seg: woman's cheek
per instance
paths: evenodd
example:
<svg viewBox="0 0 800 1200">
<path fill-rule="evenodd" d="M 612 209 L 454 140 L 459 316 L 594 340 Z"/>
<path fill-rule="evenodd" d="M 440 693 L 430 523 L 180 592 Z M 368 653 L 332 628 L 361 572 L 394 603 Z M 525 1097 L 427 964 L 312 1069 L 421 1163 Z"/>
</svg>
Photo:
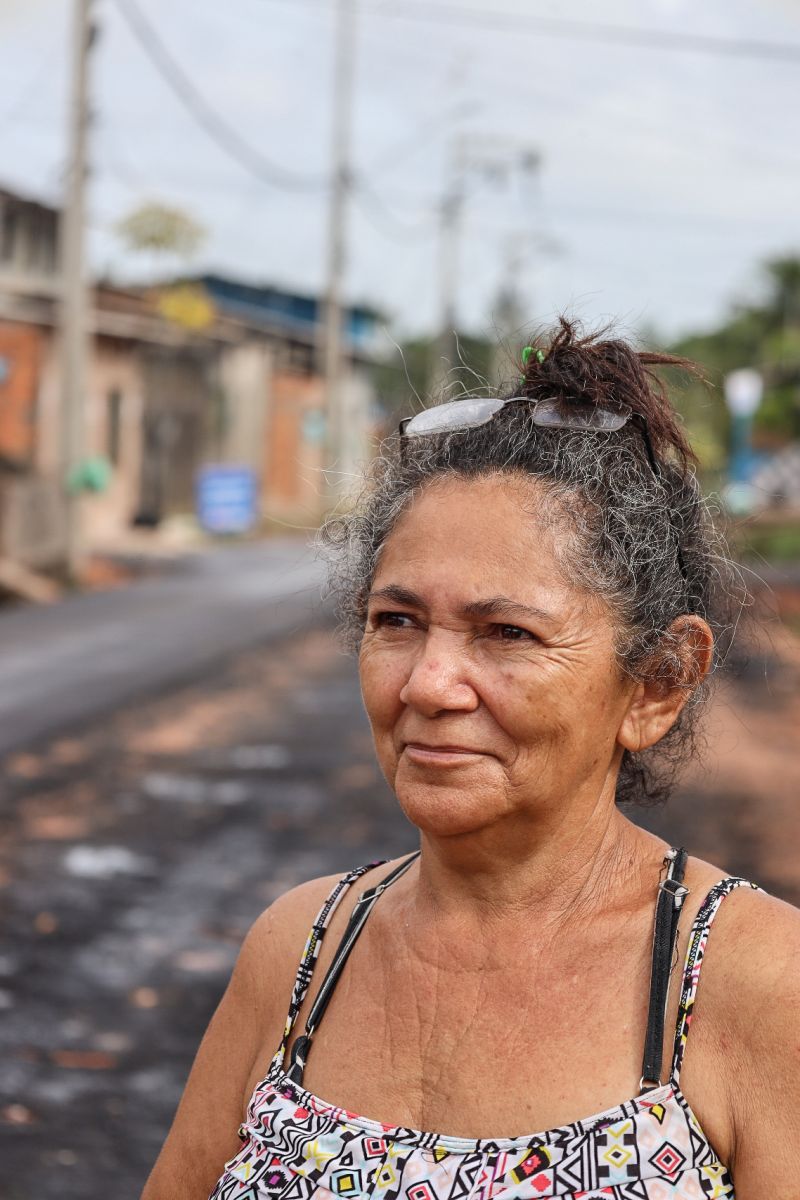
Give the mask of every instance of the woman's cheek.
<svg viewBox="0 0 800 1200">
<path fill-rule="evenodd" d="M 392 717 L 400 705 L 399 697 L 408 675 L 406 660 L 407 656 L 400 652 L 398 646 L 386 647 L 373 642 L 362 647 L 359 664 L 362 694 L 368 715 L 374 726 L 381 726 Z"/>
</svg>

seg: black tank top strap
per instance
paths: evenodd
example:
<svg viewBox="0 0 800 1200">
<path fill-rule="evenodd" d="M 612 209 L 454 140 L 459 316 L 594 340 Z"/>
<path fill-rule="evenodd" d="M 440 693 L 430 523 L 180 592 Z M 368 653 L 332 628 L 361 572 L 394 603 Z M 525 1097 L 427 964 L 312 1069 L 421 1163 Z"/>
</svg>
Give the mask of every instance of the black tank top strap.
<svg viewBox="0 0 800 1200">
<path fill-rule="evenodd" d="M 742 887 L 757 891 L 762 890 L 748 880 L 738 877 L 727 877 L 712 887 L 702 904 L 691 930 L 682 980 L 677 1022 L 674 1043 L 674 1051 L 670 1080 L 678 1087 L 680 1075 L 702 964 L 704 960 L 711 925 L 723 900 L 735 890 Z"/>
<path fill-rule="evenodd" d="M 669 987 L 681 908 L 688 891 L 683 882 L 687 858 L 686 851 L 681 848 L 672 848 L 664 858 L 665 877 L 659 880 L 654 923 L 648 1017 L 639 1091 L 648 1091 L 660 1086 L 666 1013 L 669 991 Z"/>
<path fill-rule="evenodd" d="M 272 1060 L 273 1066 L 282 1064 L 288 1040 L 310 985 L 313 973 L 325 933 L 333 915 L 352 883 L 368 871 L 383 864 L 389 860 L 378 860 L 353 869 L 342 877 L 329 894 L 316 917 L 308 935 L 296 974 L 283 1034 L 281 1042 Z"/>
<path fill-rule="evenodd" d="M 292 1047 L 287 1075 L 295 1083 L 301 1086 L 306 1062 L 314 1034 L 324 1014 L 342 970 L 371 911 L 381 894 L 410 868 L 419 855 L 418 850 L 402 862 L 377 884 L 361 893 L 357 900 L 339 944 L 306 1019 L 305 1032 L 296 1039 Z M 288 1024 L 282 1048 L 283 1052 L 294 1021 Z"/>
</svg>

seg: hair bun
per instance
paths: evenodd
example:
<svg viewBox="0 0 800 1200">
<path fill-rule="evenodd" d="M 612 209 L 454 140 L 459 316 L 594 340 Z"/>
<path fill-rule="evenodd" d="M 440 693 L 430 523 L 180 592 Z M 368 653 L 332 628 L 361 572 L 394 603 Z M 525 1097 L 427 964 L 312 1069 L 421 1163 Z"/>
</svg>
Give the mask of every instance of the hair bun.
<svg viewBox="0 0 800 1200">
<path fill-rule="evenodd" d="M 675 368 L 703 378 L 696 365 L 684 358 L 652 351 L 638 351 L 620 339 L 606 337 L 608 327 L 584 335 L 579 323 L 560 315 L 557 328 L 546 346 L 541 346 L 539 338 L 533 338 L 524 348 L 521 355 L 523 373 L 519 388 L 522 394 L 533 399 L 555 398 L 565 401 L 578 400 L 584 404 L 605 405 L 624 403 L 645 420 L 654 452 L 663 461 L 673 452 L 685 470 L 697 461 L 657 368 Z"/>
</svg>

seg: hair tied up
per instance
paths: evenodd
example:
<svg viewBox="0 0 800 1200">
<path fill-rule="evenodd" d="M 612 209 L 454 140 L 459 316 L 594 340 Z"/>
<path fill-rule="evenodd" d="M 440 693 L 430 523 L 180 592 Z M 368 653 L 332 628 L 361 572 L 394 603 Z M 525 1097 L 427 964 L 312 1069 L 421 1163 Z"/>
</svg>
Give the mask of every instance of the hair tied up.
<svg viewBox="0 0 800 1200">
<path fill-rule="evenodd" d="M 545 352 L 540 348 L 535 348 L 531 345 L 526 345 L 521 352 L 521 356 L 523 368 L 527 368 L 531 357 L 534 357 L 537 363 L 542 364 L 545 360 Z"/>
<path fill-rule="evenodd" d="M 523 375 L 519 385 L 523 394 L 533 399 L 557 398 L 566 403 L 573 401 L 602 406 L 612 406 L 622 400 L 645 420 L 654 452 L 663 464 L 674 454 L 684 470 L 698 462 L 670 400 L 659 369 L 676 369 L 702 379 L 697 366 L 685 358 L 652 351 L 638 351 L 620 339 L 604 338 L 605 330 L 585 335 L 578 323 L 562 315 L 546 350 L 536 350 L 529 344 L 522 351 Z"/>
</svg>

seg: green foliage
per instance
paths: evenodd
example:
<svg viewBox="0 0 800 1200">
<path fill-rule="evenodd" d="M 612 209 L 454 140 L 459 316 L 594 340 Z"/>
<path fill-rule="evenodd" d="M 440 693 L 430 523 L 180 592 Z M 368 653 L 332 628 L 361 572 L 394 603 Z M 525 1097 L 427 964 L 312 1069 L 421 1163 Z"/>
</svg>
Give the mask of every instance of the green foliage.
<svg viewBox="0 0 800 1200">
<path fill-rule="evenodd" d="M 769 311 L 774 321 L 786 327 L 800 325 L 800 257 L 776 258 L 767 262 L 766 269 L 771 285 L 771 303 Z"/>
<path fill-rule="evenodd" d="M 706 334 L 690 335 L 669 349 L 692 359 L 705 369 L 710 385 L 704 396 L 702 388 L 692 385 L 676 400 L 703 461 L 712 467 L 714 459 L 723 459 L 729 431 L 729 419 L 722 390 L 725 373 L 743 367 L 755 367 L 762 372 L 765 382 L 764 400 L 754 420 L 754 440 L 768 446 L 779 445 L 800 437 L 800 258 L 788 257 L 770 260 L 764 265 L 765 294 L 760 304 L 739 307 L 718 329 Z"/>
<path fill-rule="evenodd" d="M 183 257 L 190 257 L 199 247 L 205 238 L 205 229 L 180 209 L 152 201 L 139 207 L 117 224 L 116 231 L 129 250 L 176 254 Z"/>
<path fill-rule="evenodd" d="M 775 563 L 800 561 L 800 525 L 797 521 L 787 520 L 783 522 L 746 522 L 728 530 L 728 540 L 736 556 L 744 561 L 760 563 L 767 562 Z"/>
<path fill-rule="evenodd" d="M 410 415 L 437 399 L 443 384 L 433 385 L 437 365 L 438 341 L 431 338 L 417 338 L 406 342 L 392 354 L 391 358 L 376 369 L 375 380 L 379 402 L 387 417 L 387 425 Z M 444 386 L 448 395 L 455 397 L 467 391 L 474 391 L 484 387 L 491 374 L 494 345 L 486 339 L 460 333 L 457 340 L 461 359 L 449 372 Z"/>
</svg>

